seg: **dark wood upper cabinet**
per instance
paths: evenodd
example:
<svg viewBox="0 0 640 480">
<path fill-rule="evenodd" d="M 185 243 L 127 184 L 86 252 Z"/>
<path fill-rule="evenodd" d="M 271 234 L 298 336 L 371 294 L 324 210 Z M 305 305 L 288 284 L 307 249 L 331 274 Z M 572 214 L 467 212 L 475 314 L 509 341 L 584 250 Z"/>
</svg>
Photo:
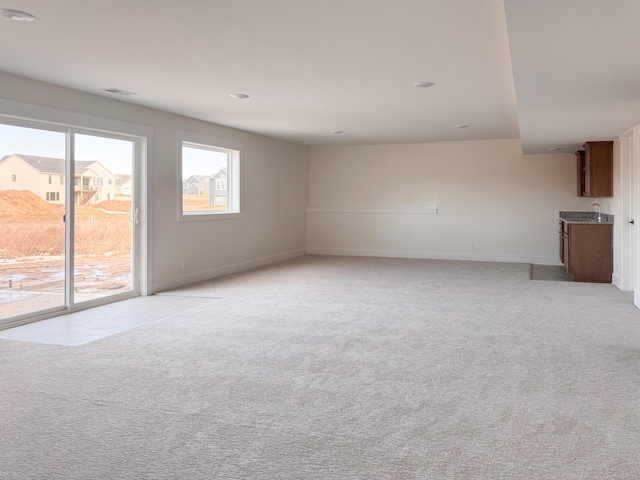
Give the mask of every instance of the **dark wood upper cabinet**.
<svg viewBox="0 0 640 480">
<path fill-rule="evenodd" d="M 578 195 L 588 197 L 609 197 L 613 196 L 613 141 L 602 141 L 600 142 L 588 142 L 583 145 L 584 151 L 580 151 L 576 152 L 577 160 L 578 184 Z"/>
<path fill-rule="evenodd" d="M 585 178 L 586 174 L 585 169 L 585 150 L 580 150 L 575 152 L 577 159 L 577 196 L 584 196 L 585 190 Z"/>
</svg>

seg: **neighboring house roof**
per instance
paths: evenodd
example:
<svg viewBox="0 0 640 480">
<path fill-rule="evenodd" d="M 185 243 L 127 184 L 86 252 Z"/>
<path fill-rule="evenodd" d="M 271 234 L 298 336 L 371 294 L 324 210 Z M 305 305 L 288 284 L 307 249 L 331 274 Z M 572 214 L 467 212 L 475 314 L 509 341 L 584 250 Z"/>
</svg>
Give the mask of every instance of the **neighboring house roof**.
<svg viewBox="0 0 640 480">
<path fill-rule="evenodd" d="M 202 175 L 192 174 L 184 180 L 184 182 L 191 181 L 194 183 L 198 183 L 197 182 L 201 183 L 209 178 L 210 177 L 206 175 Z"/>
<path fill-rule="evenodd" d="M 120 187 L 122 186 L 131 180 L 132 176 L 130 175 L 121 174 L 117 174 L 117 177 L 115 183 L 116 187 Z"/>
<path fill-rule="evenodd" d="M 46 157 L 32 156 L 20 154 L 15 154 L 25 162 L 37 170 L 41 173 L 64 174 L 65 172 L 65 160 L 63 159 Z"/>
<path fill-rule="evenodd" d="M 215 178 L 219 175 L 223 173 L 226 173 L 226 167 L 222 167 L 219 171 L 209 177 L 210 178 Z"/>
<path fill-rule="evenodd" d="M 65 174 L 65 159 L 47 157 L 35 156 L 20 154 L 13 154 L 3 157 L 0 163 L 12 156 L 18 157 L 41 173 L 48 174 Z M 75 166 L 76 174 L 85 173 L 89 168 L 91 166 L 97 163 L 101 165 L 98 161 L 76 161 Z M 106 167 L 102 166 L 107 170 Z"/>
<path fill-rule="evenodd" d="M 209 177 L 206 175 L 192 175 L 186 180 L 188 181 L 193 178 L 198 183 L 204 184 L 208 182 Z"/>
<path fill-rule="evenodd" d="M 75 171 L 76 174 L 80 173 L 84 173 L 88 170 L 89 170 L 92 165 L 100 162 L 94 161 L 77 161 L 75 162 L 76 166 Z M 92 172 L 90 173 L 94 173 L 96 172 Z"/>
</svg>

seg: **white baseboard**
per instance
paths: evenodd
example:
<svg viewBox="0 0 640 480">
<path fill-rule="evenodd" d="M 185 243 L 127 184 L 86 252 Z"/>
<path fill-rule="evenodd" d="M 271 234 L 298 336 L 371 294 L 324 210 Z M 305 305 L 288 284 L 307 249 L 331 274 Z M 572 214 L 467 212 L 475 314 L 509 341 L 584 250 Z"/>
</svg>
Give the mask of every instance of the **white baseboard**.
<svg viewBox="0 0 640 480">
<path fill-rule="evenodd" d="M 307 254 L 322 255 L 351 256 L 365 256 L 376 257 L 448 260 L 475 261 L 511 263 L 528 263 L 542 265 L 562 265 L 559 260 L 554 256 L 517 255 L 499 254 L 489 254 L 473 252 L 441 252 L 419 251 L 389 250 L 362 249 L 318 248 L 312 247 L 307 249 Z"/>
<path fill-rule="evenodd" d="M 313 248 L 299 249 L 237 263 L 177 277 L 168 280 L 152 283 L 152 294 L 223 276 L 280 262 L 307 254 L 318 255 L 345 256 L 359 256 L 400 258 L 471 261 L 476 261 L 510 263 L 531 263 L 541 265 L 562 265 L 555 256 L 514 255 L 496 254 L 488 254 L 473 252 L 437 252 L 393 250 L 359 249 L 319 248 Z"/>
<path fill-rule="evenodd" d="M 221 276 L 235 273 L 276 263 L 301 256 L 307 254 L 307 249 L 303 248 L 274 255 L 271 255 L 211 269 L 177 277 L 165 281 L 155 282 L 152 285 L 152 293 L 156 293 L 219 277 Z"/>
<path fill-rule="evenodd" d="M 612 284 L 618 288 L 619 290 L 623 291 L 622 280 L 619 275 L 618 275 L 614 273 L 612 276 Z"/>
</svg>

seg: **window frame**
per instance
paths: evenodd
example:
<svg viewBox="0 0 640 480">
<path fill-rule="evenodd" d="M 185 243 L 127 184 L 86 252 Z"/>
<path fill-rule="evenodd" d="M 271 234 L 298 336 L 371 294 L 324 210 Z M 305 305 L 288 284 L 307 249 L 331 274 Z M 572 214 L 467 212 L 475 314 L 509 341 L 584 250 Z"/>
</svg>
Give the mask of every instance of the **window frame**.
<svg viewBox="0 0 640 480">
<path fill-rule="evenodd" d="M 177 209 L 178 221 L 197 221 L 242 218 L 242 144 L 234 141 L 182 131 L 178 131 L 176 135 L 177 163 L 177 179 L 178 183 L 177 194 L 178 204 Z M 227 154 L 226 172 L 227 180 L 227 211 L 206 210 L 202 211 L 183 211 L 184 182 L 183 173 L 183 149 L 184 147 L 197 148 Z M 212 176 L 218 172 L 211 172 Z"/>
</svg>

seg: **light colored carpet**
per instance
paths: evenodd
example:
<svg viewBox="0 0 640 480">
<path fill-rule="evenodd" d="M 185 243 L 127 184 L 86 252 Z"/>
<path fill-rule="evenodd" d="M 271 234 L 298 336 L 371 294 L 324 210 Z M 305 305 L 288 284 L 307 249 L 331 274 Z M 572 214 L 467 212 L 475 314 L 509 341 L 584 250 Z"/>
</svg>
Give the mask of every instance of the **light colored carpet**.
<svg viewBox="0 0 640 480">
<path fill-rule="evenodd" d="M 71 347 L 0 340 L 0 477 L 4 479 L 636 479 L 640 477 L 640 316 L 628 296 L 610 285 L 561 282 L 529 281 L 530 265 L 307 256 L 280 264 L 170 292 L 174 296 L 213 297 L 222 299 L 86 345 Z"/>
</svg>

